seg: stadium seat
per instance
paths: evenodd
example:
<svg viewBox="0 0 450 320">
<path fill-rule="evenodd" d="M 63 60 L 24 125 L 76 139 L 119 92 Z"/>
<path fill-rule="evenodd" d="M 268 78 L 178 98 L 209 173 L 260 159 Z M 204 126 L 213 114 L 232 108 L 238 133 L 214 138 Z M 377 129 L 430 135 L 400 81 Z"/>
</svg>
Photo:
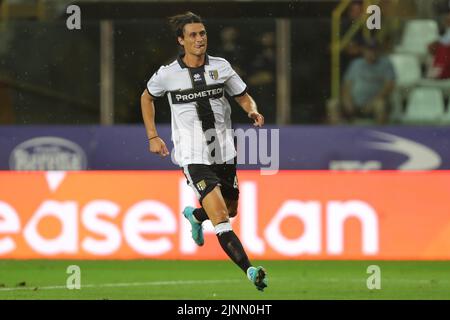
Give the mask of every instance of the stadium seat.
<svg viewBox="0 0 450 320">
<path fill-rule="evenodd" d="M 440 123 L 444 114 L 444 98 L 441 90 L 434 88 L 429 88 L 419 87 L 412 90 L 408 98 L 408 102 L 406 112 L 403 118 L 403 122 L 428 123 Z"/>
<path fill-rule="evenodd" d="M 425 20 L 411 20 L 407 22 L 404 28 L 400 45 L 396 47 L 396 52 L 401 53 L 408 53 L 415 54 L 422 58 L 426 56 L 427 52 L 428 45 L 439 38 L 439 31 L 437 22 L 433 20 L 423 19 Z"/>
<path fill-rule="evenodd" d="M 447 105 L 447 110 L 443 116 L 441 120 L 441 124 L 448 125 L 450 125 L 450 99 Z"/>
<path fill-rule="evenodd" d="M 425 87 L 432 87 L 437 88 L 441 90 L 445 96 L 450 96 L 450 79 L 435 79 L 423 78 L 419 81 L 418 86 Z"/>
<path fill-rule="evenodd" d="M 416 56 L 409 54 L 400 54 L 390 54 L 389 58 L 393 65 L 396 75 L 396 86 L 403 88 L 412 86 L 418 83 L 422 77 L 421 72 L 420 64 Z"/>
<path fill-rule="evenodd" d="M 394 54 L 390 54 L 389 58 L 393 65 L 396 76 L 396 85 L 393 93 L 391 97 L 391 102 L 392 108 L 390 116 L 390 120 L 393 122 L 398 122 L 402 117 L 403 103 L 406 99 L 407 93 L 410 88 L 418 84 L 422 78 L 420 64 L 418 59 L 415 55 L 409 54 L 403 54 L 398 53 Z"/>
</svg>

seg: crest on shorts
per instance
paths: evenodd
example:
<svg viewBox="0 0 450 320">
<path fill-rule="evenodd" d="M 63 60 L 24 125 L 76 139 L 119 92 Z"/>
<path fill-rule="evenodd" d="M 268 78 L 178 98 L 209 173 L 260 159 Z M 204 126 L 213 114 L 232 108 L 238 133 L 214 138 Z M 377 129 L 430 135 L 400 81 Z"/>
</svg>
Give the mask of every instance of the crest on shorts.
<svg viewBox="0 0 450 320">
<path fill-rule="evenodd" d="M 201 191 L 205 190 L 206 188 L 206 184 L 205 180 L 202 180 L 196 184 L 198 190 Z"/>
<path fill-rule="evenodd" d="M 210 78 L 214 80 L 217 80 L 218 78 L 218 70 L 210 70 L 209 73 Z"/>
</svg>

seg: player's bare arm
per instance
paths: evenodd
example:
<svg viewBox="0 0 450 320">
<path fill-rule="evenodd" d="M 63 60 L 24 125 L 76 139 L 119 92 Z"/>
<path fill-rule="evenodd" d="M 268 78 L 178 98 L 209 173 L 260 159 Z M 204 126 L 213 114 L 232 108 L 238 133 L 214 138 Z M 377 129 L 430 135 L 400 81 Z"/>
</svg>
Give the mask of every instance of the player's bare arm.
<svg viewBox="0 0 450 320">
<path fill-rule="evenodd" d="M 241 106 L 248 115 L 248 117 L 254 120 L 254 126 L 261 127 L 264 125 L 264 119 L 263 115 L 259 113 L 257 107 L 256 103 L 252 97 L 247 93 L 243 95 L 235 98 L 236 102 Z"/>
<path fill-rule="evenodd" d="M 156 128 L 154 118 L 155 113 L 154 100 L 152 96 L 145 89 L 141 97 L 141 106 L 142 114 L 146 130 L 149 143 L 149 149 L 152 153 L 156 153 L 162 156 L 168 156 L 169 152 L 164 141 L 159 137 Z"/>
</svg>

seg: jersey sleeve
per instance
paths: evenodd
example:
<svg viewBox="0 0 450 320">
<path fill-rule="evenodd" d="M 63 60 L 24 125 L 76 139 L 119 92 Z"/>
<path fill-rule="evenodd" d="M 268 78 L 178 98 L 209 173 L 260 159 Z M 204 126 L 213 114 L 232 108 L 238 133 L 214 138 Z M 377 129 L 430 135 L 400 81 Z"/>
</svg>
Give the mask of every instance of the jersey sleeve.
<svg viewBox="0 0 450 320">
<path fill-rule="evenodd" d="M 165 92 L 166 92 L 163 81 L 162 76 L 161 68 L 156 72 L 155 72 L 147 83 L 147 90 L 152 97 L 158 98 L 164 96 Z"/>
<path fill-rule="evenodd" d="M 242 96 L 247 92 L 247 86 L 245 83 L 235 71 L 227 61 L 226 69 L 227 71 L 227 79 L 225 82 L 225 89 L 228 94 L 233 97 L 237 97 Z"/>
</svg>

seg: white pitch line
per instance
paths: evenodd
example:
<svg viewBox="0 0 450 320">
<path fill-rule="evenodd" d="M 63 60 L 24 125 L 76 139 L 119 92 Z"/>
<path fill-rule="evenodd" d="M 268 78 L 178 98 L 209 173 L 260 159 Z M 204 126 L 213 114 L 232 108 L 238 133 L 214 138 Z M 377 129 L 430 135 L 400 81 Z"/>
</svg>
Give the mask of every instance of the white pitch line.
<svg viewBox="0 0 450 320">
<path fill-rule="evenodd" d="M 239 280 L 187 280 L 165 281 L 142 282 L 120 283 L 92 284 L 81 285 L 81 289 L 86 288 L 103 288 L 143 286 L 159 286 L 182 285 L 196 285 L 209 284 L 232 283 L 240 282 L 243 280 Z M 36 286 L 30 287 L 0 288 L 0 292 L 16 291 L 53 290 L 67 289 L 67 286 L 44 286 L 42 287 Z M 303 282 L 330 283 L 346 282 L 357 283 L 365 283 L 367 279 L 350 279 L 344 280 L 337 278 L 333 278 L 311 279 L 307 278 L 302 280 Z M 427 280 L 421 279 L 417 280 L 407 279 L 385 279 L 381 281 L 385 284 L 397 283 L 413 283 L 418 285 L 421 284 L 431 284 L 432 280 L 431 279 Z M 434 279 L 438 284 L 449 283 L 450 281 L 446 279 Z M 290 278 L 276 278 L 276 280 L 284 282 L 293 280 Z"/>
<path fill-rule="evenodd" d="M 81 285 L 81 289 L 86 288 L 116 287 L 146 286 L 183 285 L 195 285 L 225 283 L 233 283 L 241 281 L 239 280 L 181 280 L 177 281 L 165 281 L 143 282 L 121 283 L 92 284 Z M 0 288 L 0 292 L 9 291 L 17 291 L 26 290 L 30 291 L 39 290 L 49 290 L 68 289 L 67 286 L 45 286 L 41 287 L 37 286 L 27 287 L 3 288 Z"/>
<path fill-rule="evenodd" d="M 450 281 L 449 279 L 441 279 L 437 278 L 431 279 L 404 279 L 402 278 L 398 279 L 394 278 L 390 278 L 386 279 L 382 278 L 382 282 L 387 283 L 403 283 L 426 284 L 430 284 L 431 282 L 439 284 L 445 283 L 449 283 Z M 320 279 L 306 278 L 301 280 L 302 282 L 325 283 L 331 282 L 338 283 L 338 282 L 345 283 L 351 282 L 358 283 L 366 283 L 367 279 L 353 279 L 331 278 L 322 278 Z M 291 282 L 293 278 L 276 278 L 276 280 L 286 282 Z"/>
</svg>

